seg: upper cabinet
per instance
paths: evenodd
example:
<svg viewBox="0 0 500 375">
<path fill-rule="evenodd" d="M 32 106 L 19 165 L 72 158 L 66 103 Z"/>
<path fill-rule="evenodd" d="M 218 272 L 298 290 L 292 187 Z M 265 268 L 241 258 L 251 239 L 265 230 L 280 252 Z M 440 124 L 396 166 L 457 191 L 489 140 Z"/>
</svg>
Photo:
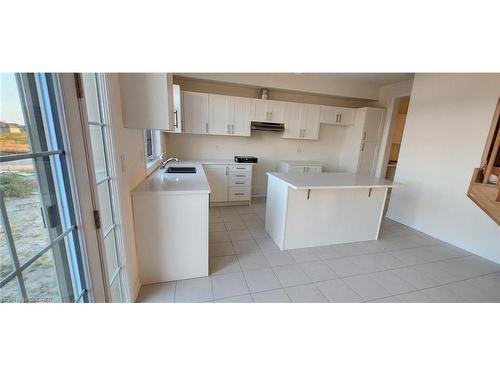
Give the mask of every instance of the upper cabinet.
<svg viewBox="0 0 500 375">
<path fill-rule="evenodd" d="M 285 131 L 282 138 L 301 139 L 307 139 L 314 140 L 319 139 L 319 127 L 320 107 L 316 105 L 303 104 L 299 103 L 287 103 L 285 121 Z"/>
<path fill-rule="evenodd" d="M 208 94 L 209 102 L 209 114 L 208 129 L 209 134 L 219 135 L 223 135 L 230 134 L 231 130 L 231 123 L 230 119 L 231 111 L 231 97 L 223 95 Z"/>
<path fill-rule="evenodd" d="M 230 135 L 241 136 L 250 136 L 251 132 L 250 127 L 251 117 L 252 103 L 252 99 L 245 98 L 241 97 L 231 97 L 230 116 L 230 128 L 231 132 Z"/>
<path fill-rule="evenodd" d="M 165 73 L 123 73 L 119 75 L 120 81 L 121 101 L 124 127 L 138 129 L 154 129 L 166 131 L 170 131 L 174 130 L 174 115 L 172 75 Z"/>
<path fill-rule="evenodd" d="M 170 132 L 178 133 L 182 132 L 183 126 L 183 122 L 182 99 L 182 93 L 179 85 L 173 84 L 173 105 L 174 119 L 173 128 Z"/>
<path fill-rule="evenodd" d="M 355 118 L 356 110 L 351 108 L 336 107 L 330 106 L 321 106 L 320 115 L 320 122 L 324 124 L 339 125 L 353 125 Z"/>
<path fill-rule="evenodd" d="M 203 93 L 185 91 L 183 94 L 184 110 L 184 128 L 186 133 L 199 134 L 209 134 L 209 94 Z"/>
<path fill-rule="evenodd" d="M 258 121 L 281 122 L 285 121 L 287 103 L 278 101 L 254 99 L 253 104 L 252 121 Z"/>
</svg>

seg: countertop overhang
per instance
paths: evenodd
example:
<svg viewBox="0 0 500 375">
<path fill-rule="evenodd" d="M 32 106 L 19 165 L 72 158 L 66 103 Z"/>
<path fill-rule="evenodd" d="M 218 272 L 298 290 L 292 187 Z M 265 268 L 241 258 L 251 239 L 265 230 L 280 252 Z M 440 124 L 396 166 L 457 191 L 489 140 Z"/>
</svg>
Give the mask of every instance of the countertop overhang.
<svg viewBox="0 0 500 375">
<path fill-rule="evenodd" d="M 279 173 L 274 173 L 268 172 L 267 175 L 277 178 L 288 184 L 292 188 L 298 190 L 327 189 L 345 189 L 368 188 L 386 188 L 403 186 L 402 184 L 387 180 L 375 177 L 349 173 L 307 173 L 301 174 Z"/>
</svg>

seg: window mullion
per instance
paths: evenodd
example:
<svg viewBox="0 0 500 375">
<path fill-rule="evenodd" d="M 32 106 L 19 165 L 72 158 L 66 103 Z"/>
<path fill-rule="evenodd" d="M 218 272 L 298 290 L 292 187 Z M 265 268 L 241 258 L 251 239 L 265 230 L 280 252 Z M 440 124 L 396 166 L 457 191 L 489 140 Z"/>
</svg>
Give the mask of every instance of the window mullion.
<svg viewBox="0 0 500 375">
<path fill-rule="evenodd" d="M 3 194 L 0 190 L 0 215 L 4 229 L 7 240 L 8 248 L 10 252 L 11 258 L 14 264 L 15 271 L 17 275 L 17 279 L 18 285 L 20 289 L 23 300 L 26 301 L 28 299 L 26 290 L 18 257 L 16 252 L 14 239 L 12 233 L 4 200 Z"/>
</svg>

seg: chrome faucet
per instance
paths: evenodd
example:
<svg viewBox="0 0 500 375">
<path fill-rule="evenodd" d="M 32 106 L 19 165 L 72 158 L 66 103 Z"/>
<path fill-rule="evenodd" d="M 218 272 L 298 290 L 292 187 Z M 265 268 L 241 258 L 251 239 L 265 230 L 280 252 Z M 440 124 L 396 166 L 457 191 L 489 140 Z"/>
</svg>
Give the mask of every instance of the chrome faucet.
<svg viewBox="0 0 500 375">
<path fill-rule="evenodd" d="M 168 159 L 164 160 L 163 159 L 166 153 L 163 153 L 161 156 L 161 161 L 162 159 L 161 165 L 161 169 L 164 169 L 169 162 L 174 161 L 179 162 L 180 160 L 176 157 L 175 156 L 167 158 Z"/>
</svg>

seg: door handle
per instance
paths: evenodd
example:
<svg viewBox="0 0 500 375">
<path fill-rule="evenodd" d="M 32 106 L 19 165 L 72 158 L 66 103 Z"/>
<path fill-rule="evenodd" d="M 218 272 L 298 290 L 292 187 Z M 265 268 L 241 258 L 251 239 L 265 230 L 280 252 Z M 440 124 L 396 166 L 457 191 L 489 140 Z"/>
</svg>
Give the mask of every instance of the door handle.
<svg viewBox="0 0 500 375">
<path fill-rule="evenodd" d="M 176 110 L 175 109 L 174 114 L 175 118 L 174 125 L 175 128 L 178 128 L 178 111 Z"/>
<path fill-rule="evenodd" d="M 364 143 L 362 143 L 361 151 L 363 152 L 364 150 Z"/>
<path fill-rule="evenodd" d="M 364 131 L 363 136 L 363 140 L 366 140 L 366 133 L 368 132 Z"/>
<path fill-rule="evenodd" d="M 342 114 L 339 114 L 339 122 L 342 122 Z"/>
<path fill-rule="evenodd" d="M 208 125 L 209 126 L 208 122 L 206 122 L 206 133 L 210 132 L 209 131 Z"/>
</svg>

